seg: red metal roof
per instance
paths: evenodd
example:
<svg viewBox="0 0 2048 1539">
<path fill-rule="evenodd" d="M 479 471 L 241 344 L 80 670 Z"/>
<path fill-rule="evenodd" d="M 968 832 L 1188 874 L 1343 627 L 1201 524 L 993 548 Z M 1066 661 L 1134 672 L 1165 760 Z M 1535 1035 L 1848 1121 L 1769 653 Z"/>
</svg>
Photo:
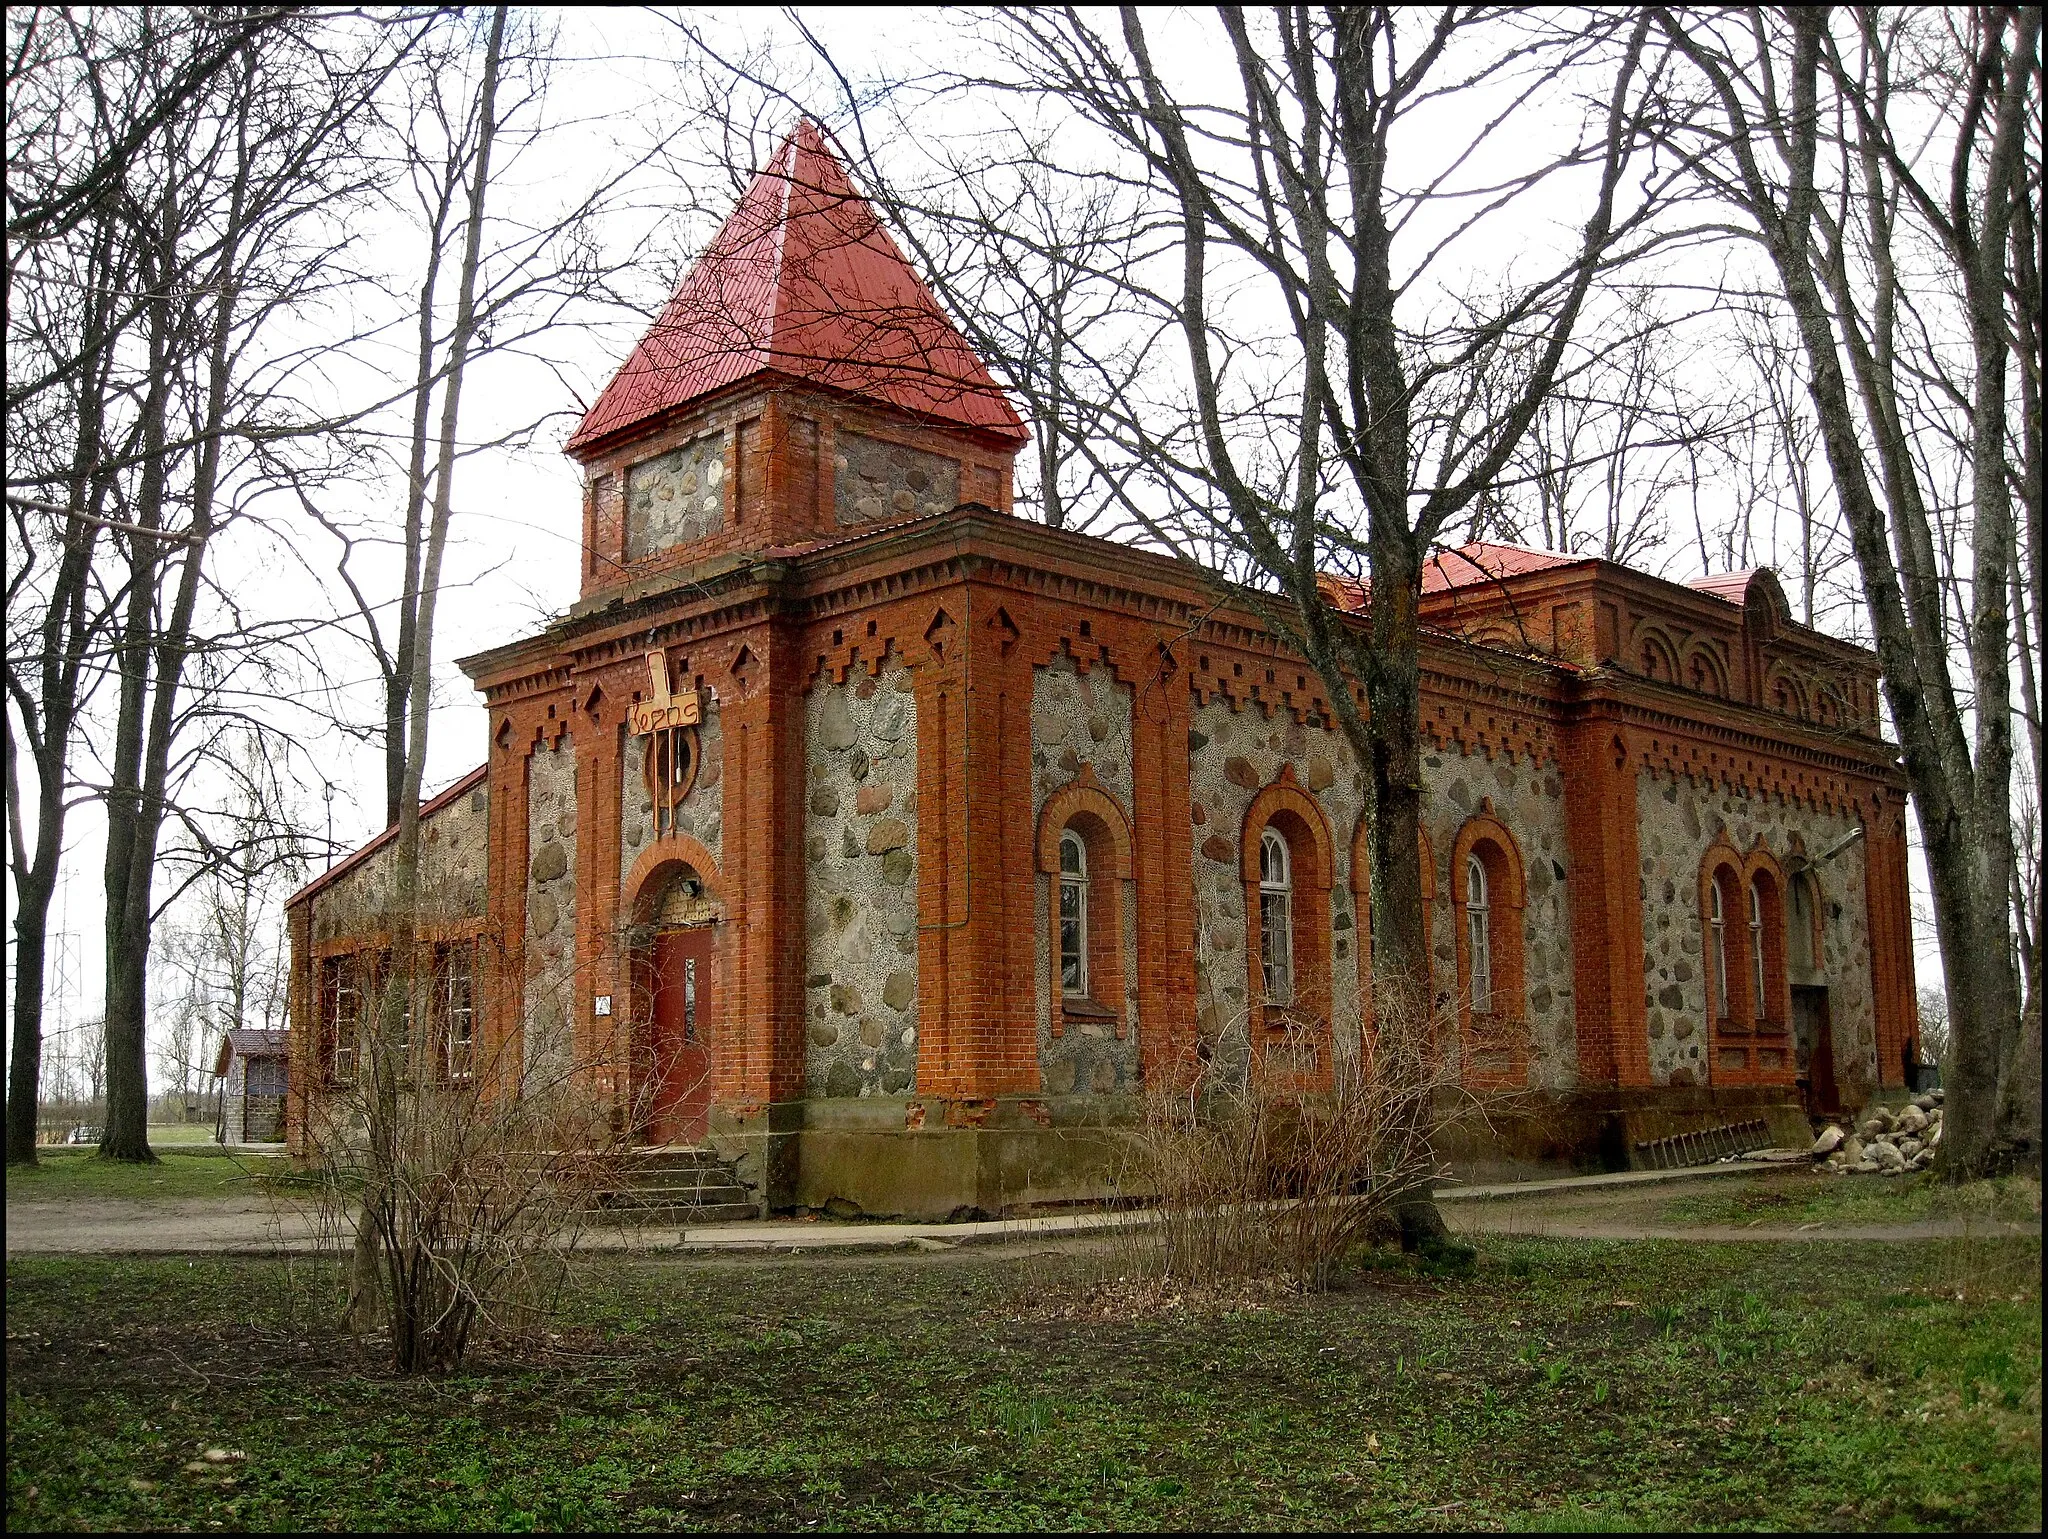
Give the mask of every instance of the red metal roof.
<svg viewBox="0 0 2048 1539">
<path fill-rule="evenodd" d="M 1707 593 L 1739 606 L 1746 604 L 1749 587 L 1758 569 L 1750 569 L 1739 572 L 1711 575 L 1691 580 L 1685 585 L 1695 590 Z"/>
<path fill-rule="evenodd" d="M 586 415 L 566 446 L 572 452 L 756 374 L 772 371 L 1021 443 L 1029 436 L 1015 410 L 891 238 L 815 125 L 806 120 L 783 142 L 635 350 Z"/>
<path fill-rule="evenodd" d="M 1477 542 L 1430 556 L 1423 566 L 1421 588 L 1424 595 L 1493 582 L 1560 566 L 1577 564 L 1594 558 L 1569 556 L 1494 542 Z M 1329 602 L 1343 611 L 1361 611 L 1369 605 L 1370 581 L 1325 573 L 1319 575 L 1319 586 Z"/>
<path fill-rule="evenodd" d="M 1590 559 L 1492 542 L 1477 542 L 1431 556 L 1422 569 L 1422 592 L 1431 593 L 1492 582 L 1560 566 L 1571 565 Z"/>
</svg>

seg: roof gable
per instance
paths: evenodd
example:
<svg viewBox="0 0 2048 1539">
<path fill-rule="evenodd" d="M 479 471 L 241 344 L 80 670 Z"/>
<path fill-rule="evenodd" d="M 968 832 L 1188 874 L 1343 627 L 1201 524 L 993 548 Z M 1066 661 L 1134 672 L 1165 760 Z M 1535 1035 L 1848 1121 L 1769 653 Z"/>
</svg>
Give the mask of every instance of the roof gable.
<svg viewBox="0 0 2048 1539">
<path fill-rule="evenodd" d="M 1021 443 L 1028 435 L 1010 402 L 904 256 L 814 124 L 806 120 L 784 141 L 567 443 L 571 453 L 757 374 L 775 373 Z"/>
</svg>

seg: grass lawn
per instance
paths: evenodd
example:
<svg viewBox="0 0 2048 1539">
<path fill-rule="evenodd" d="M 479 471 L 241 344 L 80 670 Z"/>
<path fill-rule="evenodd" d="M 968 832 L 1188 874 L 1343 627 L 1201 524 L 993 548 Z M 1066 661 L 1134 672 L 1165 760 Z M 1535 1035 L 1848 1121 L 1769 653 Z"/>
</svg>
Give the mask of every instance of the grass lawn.
<svg viewBox="0 0 2048 1539">
<path fill-rule="evenodd" d="M 153 1148 L 198 1144 L 212 1145 L 216 1136 L 213 1123 L 196 1123 L 149 1125 L 147 1135 Z"/>
<path fill-rule="evenodd" d="M 39 1148 L 36 1167 L 6 1167 L 5 1192 L 7 1201 L 60 1201 L 74 1198 L 156 1200 L 244 1194 L 256 1191 L 258 1178 L 288 1171 L 289 1161 L 280 1157 L 249 1157 L 160 1151 L 157 1163 L 145 1165 L 100 1159 L 94 1147 Z"/>
<path fill-rule="evenodd" d="M 8 1261 L 7 1526 L 201 1528 L 1471 1528 L 2038 1528 L 2041 1516 L 2041 1248 L 2038 1240 L 1723 1245 L 1518 1239 L 1487 1242 L 1470 1277 L 1442 1279 L 1394 1265 L 1358 1275 L 1344 1291 L 1222 1313 L 1072 1319 L 1042 1306 L 1097 1263 L 1086 1256 L 958 1251 L 929 1256 L 679 1262 L 607 1258 L 579 1262 L 557 1337 L 486 1355 L 451 1380 L 394 1380 L 376 1354 L 327 1330 L 326 1278 L 278 1261 L 37 1258 Z"/>
<path fill-rule="evenodd" d="M 1778 1172 L 1732 1185 L 1727 1179 L 1694 1189 L 1665 1203 L 1658 1215 L 1661 1221 L 1706 1226 L 1769 1224 L 1887 1225 L 1925 1220 L 2038 1221 L 2042 1188 L 2037 1180 L 2021 1179 L 1975 1183 L 1959 1190 L 1929 1171 L 1898 1178 L 1834 1175 L 1815 1168 L 1792 1173 Z"/>
</svg>

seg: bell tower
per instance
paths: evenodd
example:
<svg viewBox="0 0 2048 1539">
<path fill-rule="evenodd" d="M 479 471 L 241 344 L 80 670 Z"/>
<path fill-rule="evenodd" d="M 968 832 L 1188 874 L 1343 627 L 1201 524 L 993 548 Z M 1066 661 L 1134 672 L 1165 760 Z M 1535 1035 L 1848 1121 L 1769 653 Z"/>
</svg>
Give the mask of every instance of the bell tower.
<svg viewBox="0 0 2048 1539">
<path fill-rule="evenodd" d="M 587 602 L 726 557 L 837 540 L 866 528 L 946 512 L 966 501 L 1010 512 L 1013 458 L 1028 436 L 1009 401 L 890 236 L 816 126 L 805 120 L 784 141 L 564 448 L 585 470 L 583 599 Z"/>
</svg>

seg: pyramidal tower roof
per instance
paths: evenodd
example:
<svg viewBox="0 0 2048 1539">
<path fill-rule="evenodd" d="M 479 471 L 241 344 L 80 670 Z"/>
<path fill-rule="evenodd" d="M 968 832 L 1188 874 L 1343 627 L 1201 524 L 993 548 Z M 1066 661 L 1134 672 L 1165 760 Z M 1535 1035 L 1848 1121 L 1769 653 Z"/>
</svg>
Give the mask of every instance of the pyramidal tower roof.
<svg viewBox="0 0 2048 1539">
<path fill-rule="evenodd" d="M 755 375 L 770 373 L 883 402 L 916 415 L 1023 442 L 1028 434 L 1009 401 L 902 253 L 814 124 L 805 119 L 784 141 L 565 446 L 571 453 Z"/>
</svg>

